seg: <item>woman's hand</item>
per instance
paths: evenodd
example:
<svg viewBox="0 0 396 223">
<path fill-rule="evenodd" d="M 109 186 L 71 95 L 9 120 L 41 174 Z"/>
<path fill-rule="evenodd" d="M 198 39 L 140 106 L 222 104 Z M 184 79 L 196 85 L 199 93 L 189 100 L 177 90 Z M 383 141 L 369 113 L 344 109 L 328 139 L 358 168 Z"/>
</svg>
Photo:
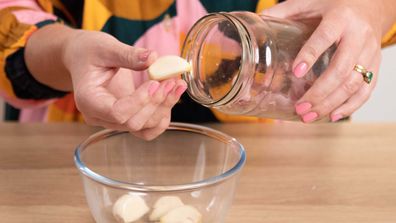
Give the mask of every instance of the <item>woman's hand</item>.
<svg viewBox="0 0 396 223">
<path fill-rule="evenodd" d="M 67 91 L 73 91 L 77 107 L 84 117 L 88 124 L 119 130 L 127 130 L 135 135 L 148 140 L 155 138 L 167 128 L 170 122 L 171 110 L 187 87 L 185 82 L 181 80 L 171 79 L 162 82 L 152 81 L 145 81 L 143 75 L 139 71 L 145 70 L 156 58 L 156 54 L 148 50 L 129 46 L 120 42 L 110 35 L 102 32 L 96 32 L 76 30 L 57 24 L 44 27 L 35 32 L 29 39 L 26 47 L 25 60 L 30 71 L 36 80 L 55 89 Z"/>
<path fill-rule="evenodd" d="M 296 111 L 304 122 L 308 123 L 328 116 L 334 122 L 349 116 L 367 101 L 376 84 L 381 57 L 381 38 L 396 20 L 396 5 L 394 0 L 381 0 L 377 1 L 365 0 L 289 0 L 262 12 L 263 14 L 276 17 L 297 19 L 314 18 L 322 18 L 321 22 L 299 53 L 293 64 L 293 71 L 296 77 L 303 77 L 325 50 L 335 43 L 338 47 L 327 70 L 318 78 L 314 84 L 296 104 Z M 370 85 L 364 81 L 362 75 L 353 69 L 356 64 L 362 65 L 368 70 L 373 72 L 374 76 Z"/>
<path fill-rule="evenodd" d="M 142 82 L 143 77 L 132 71 L 141 71 L 145 69 L 156 59 L 156 54 L 146 49 L 136 48 L 123 44 L 110 35 L 100 32 L 92 32 L 82 31 L 68 41 L 64 49 L 64 63 L 70 72 L 77 106 L 88 124 L 101 126 L 112 129 L 127 130 L 133 134 L 148 140 L 155 138 L 167 128 L 170 122 L 171 110 L 186 89 L 186 83 L 181 80 L 172 79 L 160 82 L 150 80 Z"/>
</svg>

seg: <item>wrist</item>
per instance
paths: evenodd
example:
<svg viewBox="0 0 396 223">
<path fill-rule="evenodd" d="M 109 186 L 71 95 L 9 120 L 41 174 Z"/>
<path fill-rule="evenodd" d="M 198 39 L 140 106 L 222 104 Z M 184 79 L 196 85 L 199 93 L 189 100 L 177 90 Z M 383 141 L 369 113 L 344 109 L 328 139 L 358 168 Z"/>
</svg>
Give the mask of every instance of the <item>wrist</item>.
<svg viewBox="0 0 396 223">
<path fill-rule="evenodd" d="M 75 52 L 79 52 L 74 48 L 76 48 L 75 43 L 81 35 L 85 33 L 87 31 L 77 29 L 73 29 L 68 27 L 65 28 L 68 30 L 64 30 L 64 35 L 65 33 L 64 39 L 62 42 L 62 47 L 61 45 L 60 52 L 61 60 L 66 70 L 70 73 L 71 73 L 71 68 L 73 64 L 73 60 L 77 58 Z"/>
<path fill-rule="evenodd" d="M 62 24 L 50 24 L 35 31 L 28 39 L 25 49 L 25 61 L 28 68 L 32 75 L 38 82 L 58 90 L 68 91 L 72 90 L 71 77 L 65 64 L 63 58 L 65 44 L 69 38 L 74 35 L 74 30 Z"/>
<path fill-rule="evenodd" d="M 382 24 L 382 36 L 385 36 L 396 22 L 396 5 L 394 0 L 384 0 L 382 5 L 383 9 L 383 12 L 382 17 L 383 15 Z"/>
</svg>

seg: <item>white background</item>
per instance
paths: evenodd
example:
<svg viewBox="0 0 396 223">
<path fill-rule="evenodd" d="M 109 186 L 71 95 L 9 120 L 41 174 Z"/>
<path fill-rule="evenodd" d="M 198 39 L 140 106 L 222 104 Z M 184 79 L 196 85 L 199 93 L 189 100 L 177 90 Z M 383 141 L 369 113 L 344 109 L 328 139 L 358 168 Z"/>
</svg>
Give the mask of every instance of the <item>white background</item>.
<svg viewBox="0 0 396 223">
<path fill-rule="evenodd" d="M 352 121 L 371 121 L 369 122 L 378 121 L 391 121 L 396 122 L 396 55 L 396 46 L 388 48 L 383 49 L 383 59 L 378 78 L 378 82 L 376 88 L 373 93 L 368 102 L 352 116 Z"/>
</svg>

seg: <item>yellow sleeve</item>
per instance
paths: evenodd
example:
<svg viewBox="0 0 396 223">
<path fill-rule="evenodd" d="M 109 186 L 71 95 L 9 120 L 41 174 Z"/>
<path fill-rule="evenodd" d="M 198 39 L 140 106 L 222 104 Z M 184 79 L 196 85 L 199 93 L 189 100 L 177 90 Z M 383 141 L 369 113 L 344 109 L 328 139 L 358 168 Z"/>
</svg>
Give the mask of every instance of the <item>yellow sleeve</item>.
<svg viewBox="0 0 396 223">
<path fill-rule="evenodd" d="M 394 23 L 390 30 L 387 33 L 383 38 L 382 41 L 382 47 L 385 47 L 396 43 L 396 23 Z"/>
<path fill-rule="evenodd" d="M 5 69 L 6 61 L 7 57 L 15 52 L 19 49 L 25 46 L 27 40 L 31 33 L 33 33 L 37 28 L 36 26 L 32 25 L 25 24 L 18 22 L 16 18 L 11 11 L 20 9 L 16 7 L 11 7 L 0 10 L 0 75 L 0 95 L 4 97 L 8 101 L 12 104 L 22 106 L 23 102 L 17 98 L 14 92 L 11 84 L 6 74 Z"/>
</svg>

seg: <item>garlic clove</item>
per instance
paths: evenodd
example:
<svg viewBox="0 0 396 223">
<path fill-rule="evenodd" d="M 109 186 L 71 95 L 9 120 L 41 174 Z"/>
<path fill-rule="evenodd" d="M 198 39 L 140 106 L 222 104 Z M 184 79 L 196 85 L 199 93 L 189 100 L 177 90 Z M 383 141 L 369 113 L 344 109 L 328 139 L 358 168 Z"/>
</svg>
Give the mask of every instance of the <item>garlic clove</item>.
<svg viewBox="0 0 396 223">
<path fill-rule="evenodd" d="M 113 214 L 116 219 L 123 223 L 130 223 L 134 222 L 138 220 L 146 214 L 149 210 L 149 208 L 144 200 L 140 196 L 132 194 L 125 194 L 117 200 L 113 207 Z"/>
<path fill-rule="evenodd" d="M 183 205 L 185 206 L 182 206 L 172 210 L 160 219 L 160 223 L 201 223 L 202 219 L 202 215 L 201 214 L 198 210 L 193 207 L 188 205 Z"/>
<path fill-rule="evenodd" d="M 148 68 L 149 78 L 153 80 L 162 80 L 170 78 L 175 77 L 185 72 L 187 72 L 191 70 L 191 66 L 187 61 L 182 58 L 178 56 L 172 55 L 167 55 L 169 56 L 164 56 L 159 58 Z"/>
<path fill-rule="evenodd" d="M 161 217 L 165 215 L 170 211 L 173 209 L 180 207 L 184 205 L 180 198 L 176 196 L 164 196 L 160 198 L 159 198 L 154 205 L 154 209 L 151 213 L 149 218 L 151 222 L 152 221 L 159 221 Z"/>
</svg>

